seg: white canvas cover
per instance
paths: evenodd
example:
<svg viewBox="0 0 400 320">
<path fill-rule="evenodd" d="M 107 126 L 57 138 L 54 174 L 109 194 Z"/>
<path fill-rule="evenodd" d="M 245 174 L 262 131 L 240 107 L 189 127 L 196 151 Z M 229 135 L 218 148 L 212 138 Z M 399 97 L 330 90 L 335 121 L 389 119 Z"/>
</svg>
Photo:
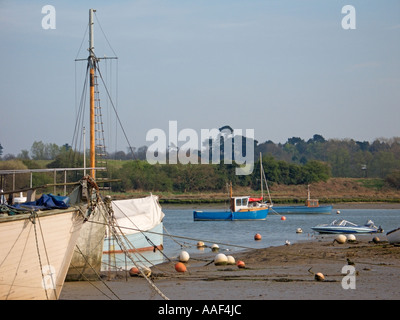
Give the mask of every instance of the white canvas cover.
<svg viewBox="0 0 400 320">
<path fill-rule="evenodd" d="M 136 229 L 136 230 L 121 228 L 122 232 L 125 234 L 130 234 L 150 230 L 161 222 L 165 216 L 158 202 L 158 197 L 151 194 L 150 196 L 136 199 L 118 200 L 112 201 L 112 206 L 116 220 L 119 226 Z"/>
</svg>

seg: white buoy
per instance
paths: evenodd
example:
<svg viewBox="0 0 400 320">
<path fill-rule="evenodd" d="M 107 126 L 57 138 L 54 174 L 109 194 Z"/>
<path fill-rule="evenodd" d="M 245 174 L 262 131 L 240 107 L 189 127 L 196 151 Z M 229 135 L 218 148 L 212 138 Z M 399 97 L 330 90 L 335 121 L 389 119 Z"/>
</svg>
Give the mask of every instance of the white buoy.
<svg viewBox="0 0 400 320">
<path fill-rule="evenodd" d="M 151 273 L 151 269 L 149 267 L 143 266 L 141 269 L 141 270 L 144 274 L 146 277 L 150 277 Z"/>
<path fill-rule="evenodd" d="M 337 209 L 336 214 L 340 214 L 340 210 L 338 210 Z"/>
<path fill-rule="evenodd" d="M 356 241 L 356 239 L 355 235 L 351 234 L 350 234 L 348 235 L 347 236 L 347 241 Z"/>
<path fill-rule="evenodd" d="M 302 233 L 303 231 L 301 228 L 297 228 L 296 231 L 296 233 Z"/>
<path fill-rule="evenodd" d="M 214 264 L 217 265 L 226 265 L 228 261 L 228 259 L 226 255 L 222 253 L 220 253 L 216 255 L 214 259 Z"/>
<path fill-rule="evenodd" d="M 230 265 L 235 265 L 236 263 L 235 258 L 233 256 L 229 255 L 227 257 L 227 264 Z"/>
<path fill-rule="evenodd" d="M 200 241 L 197 242 L 197 247 L 199 248 L 203 248 L 205 246 L 204 242 Z"/>
<path fill-rule="evenodd" d="M 179 261 L 182 262 L 187 262 L 190 258 L 190 254 L 189 256 L 188 252 L 184 251 L 181 251 L 179 257 Z"/>
<path fill-rule="evenodd" d="M 346 243 L 347 239 L 348 238 L 344 235 L 340 234 L 335 237 L 335 241 L 339 243 L 339 244 L 343 244 Z"/>
<path fill-rule="evenodd" d="M 316 273 L 314 277 L 316 281 L 323 281 L 325 280 L 325 276 L 321 273 Z"/>
<path fill-rule="evenodd" d="M 286 240 L 285 242 L 285 246 L 286 244 L 287 246 L 291 244 L 289 240 Z"/>
<path fill-rule="evenodd" d="M 211 247 L 212 251 L 218 251 L 219 250 L 219 246 L 217 244 L 213 244 Z"/>
</svg>

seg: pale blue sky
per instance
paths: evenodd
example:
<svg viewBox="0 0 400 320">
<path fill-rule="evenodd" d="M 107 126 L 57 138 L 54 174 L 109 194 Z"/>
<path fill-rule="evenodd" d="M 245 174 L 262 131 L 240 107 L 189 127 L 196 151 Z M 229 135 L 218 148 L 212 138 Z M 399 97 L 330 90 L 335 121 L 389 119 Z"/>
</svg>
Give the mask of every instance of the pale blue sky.
<svg viewBox="0 0 400 320">
<path fill-rule="evenodd" d="M 3 155 L 10 153 L 17 154 L 23 149 L 29 150 L 35 140 L 61 145 L 72 142 L 76 114 L 75 77 L 75 60 L 87 26 L 89 9 L 94 7 L 98 19 L 112 47 L 118 56 L 118 111 L 131 145 L 138 147 L 145 144 L 146 133 L 153 128 L 168 129 L 168 120 L 178 120 L 178 129 L 191 128 L 197 131 L 229 125 L 236 129 L 254 129 L 255 137 L 260 143 L 268 140 L 283 142 L 294 136 L 307 140 L 318 133 L 327 139 L 334 138 L 372 141 L 376 138 L 400 136 L 400 1 L 392 1 L 248 0 L 202 0 L 78 1 L 0 1 L 0 107 L 0 142 L 4 148 Z M 356 10 L 356 30 L 344 30 L 341 25 L 343 5 L 352 4 Z M 56 30 L 42 29 L 42 6 L 52 4 L 56 10 Z M 97 56 L 113 56 L 95 19 L 95 49 Z M 126 151 L 127 143 L 120 132 L 116 149 Z M 86 58 L 88 45 L 86 36 L 78 58 Z M 109 151 L 115 151 L 114 137 L 109 140 Z M 77 78 L 82 76 L 78 66 Z"/>
</svg>

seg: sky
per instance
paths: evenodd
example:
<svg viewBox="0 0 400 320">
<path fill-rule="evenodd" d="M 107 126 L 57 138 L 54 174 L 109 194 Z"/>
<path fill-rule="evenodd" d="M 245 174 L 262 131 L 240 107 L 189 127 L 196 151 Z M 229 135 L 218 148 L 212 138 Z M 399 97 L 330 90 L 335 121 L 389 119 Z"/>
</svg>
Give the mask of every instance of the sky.
<svg viewBox="0 0 400 320">
<path fill-rule="evenodd" d="M 109 83 L 118 115 L 130 145 L 136 147 L 153 143 L 146 140 L 146 134 L 157 127 L 168 134 L 169 121 L 177 121 L 177 130 L 194 129 L 200 137 L 201 129 L 219 128 L 227 124 L 235 129 L 253 129 L 255 138 L 260 143 L 270 140 L 283 144 L 290 136 L 308 140 L 318 133 L 326 139 L 350 139 L 365 141 L 400 136 L 400 2 L 396 0 L 329 1 L 311 0 L 201 0 L 67 1 L 0 1 L 0 143 L 3 147 L 3 154 L 18 154 L 22 150 L 29 150 L 35 141 L 60 145 L 72 142 L 86 65 L 75 58 L 87 58 L 88 38 L 87 31 L 89 8 L 96 9 L 94 29 L 95 52 L 98 57 L 118 57 L 118 61 L 104 60 L 99 64 Z M 122 131 L 106 125 L 109 151 L 121 150 L 126 152 L 128 144 Z M 41 25 L 47 14 L 42 9 L 47 4 L 55 8 L 55 29 L 46 29 Z M 110 116 L 110 123 L 117 122 L 110 103 L 104 101 L 103 117 Z M 353 15 L 341 8 L 351 4 L 355 10 Z M 345 25 L 355 22 L 354 29 L 343 28 L 342 19 Z"/>
</svg>

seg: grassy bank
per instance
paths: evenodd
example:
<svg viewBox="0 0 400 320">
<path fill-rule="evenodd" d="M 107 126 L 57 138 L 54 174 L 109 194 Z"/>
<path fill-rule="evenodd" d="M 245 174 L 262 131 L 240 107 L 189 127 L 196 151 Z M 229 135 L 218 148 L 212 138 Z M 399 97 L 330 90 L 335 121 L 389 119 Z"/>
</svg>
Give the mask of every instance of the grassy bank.
<svg viewBox="0 0 400 320">
<path fill-rule="evenodd" d="M 332 178 L 325 182 L 320 182 L 310 185 L 311 197 L 319 199 L 321 203 L 365 202 L 392 203 L 400 203 L 400 190 L 385 186 L 381 179 L 338 178 Z M 225 203 L 228 199 L 228 192 L 202 192 L 184 193 L 162 192 L 153 191 L 152 193 L 159 196 L 160 203 L 165 204 L 192 204 Z M 303 204 L 307 196 L 307 185 L 285 185 L 273 184 L 269 189 L 272 201 L 276 204 Z M 131 190 L 124 193 L 116 193 L 111 196 L 116 199 L 147 196 L 151 192 L 140 190 Z M 233 188 L 233 195 L 247 195 L 256 197 L 260 197 L 260 192 L 247 188 Z M 264 189 L 264 197 L 268 200 L 268 193 Z"/>
</svg>

